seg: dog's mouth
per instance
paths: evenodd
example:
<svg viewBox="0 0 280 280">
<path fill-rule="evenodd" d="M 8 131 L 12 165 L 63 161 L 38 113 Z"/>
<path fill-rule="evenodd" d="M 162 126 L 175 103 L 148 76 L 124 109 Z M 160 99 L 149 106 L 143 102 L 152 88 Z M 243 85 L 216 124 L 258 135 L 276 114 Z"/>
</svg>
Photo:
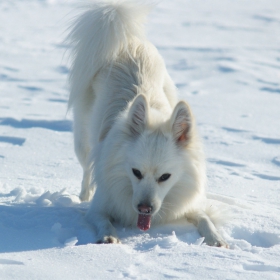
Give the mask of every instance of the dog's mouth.
<svg viewBox="0 0 280 280">
<path fill-rule="evenodd" d="M 151 216 L 153 215 L 149 214 L 139 214 L 138 216 L 137 227 L 141 230 L 145 231 L 149 229 L 151 225 Z"/>
<path fill-rule="evenodd" d="M 153 210 L 153 206 L 149 204 L 139 203 L 137 209 L 138 207 L 138 216 L 137 227 L 141 230 L 145 231 L 149 229 L 151 225 L 151 219 Z"/>
</svg>

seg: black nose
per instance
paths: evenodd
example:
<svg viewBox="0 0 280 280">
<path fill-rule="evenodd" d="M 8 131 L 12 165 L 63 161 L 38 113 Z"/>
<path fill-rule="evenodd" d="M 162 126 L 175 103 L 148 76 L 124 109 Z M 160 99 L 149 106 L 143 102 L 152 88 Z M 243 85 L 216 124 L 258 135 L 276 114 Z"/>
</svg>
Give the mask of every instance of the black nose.
<svg viewBox="0 0 280 280">
<path fill-rule="evenodd" d="M 153 208 L 150 204 L 141 204 L 143 203 L 139 204 L 138 205 L 137 207 L 139 212 L 145 214 L 150 214 L 152 212 Z"/>
</svg>

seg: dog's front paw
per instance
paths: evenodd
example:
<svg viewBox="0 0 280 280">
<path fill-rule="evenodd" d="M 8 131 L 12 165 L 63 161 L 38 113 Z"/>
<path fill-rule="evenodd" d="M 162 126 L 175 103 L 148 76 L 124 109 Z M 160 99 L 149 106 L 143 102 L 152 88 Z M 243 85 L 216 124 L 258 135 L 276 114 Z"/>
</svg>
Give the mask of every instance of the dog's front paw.
<svg viewBox="0 0 280 280">
<path fill-rule="evenodd" d="M 223 239 L 219 234 L 215 234 L 215 235 L 208 236 L 207 239 L 205 236 L 204 243 L 205 243 L 209 246 L 219 247 L 228 248 L 229 248 L 229 246 Z"/>
<path fill-rule="evenodd" d="M 98 240 L 96 243 L 97 244 L 120 244 L 121 242 L 117 237 L 111 236 L 104 236 L 103 238 Z"/>
<path fill-rule="evenodd" d="M 216 247 L 220 247 L 229 249 L 229 246 L 224 240 L 220 239 L 222 240 L 217 240 L 209 242 L 206 242 L 207 245 Z"/>
</svg>

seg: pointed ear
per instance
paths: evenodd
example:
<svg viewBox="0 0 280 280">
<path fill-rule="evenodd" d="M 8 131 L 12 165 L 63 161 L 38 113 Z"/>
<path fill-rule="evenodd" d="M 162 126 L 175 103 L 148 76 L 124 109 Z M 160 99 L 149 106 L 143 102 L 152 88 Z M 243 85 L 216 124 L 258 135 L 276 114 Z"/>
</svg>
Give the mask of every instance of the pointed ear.
<svg viewBox="0 0 280 280">
<path fill-rule="evenodd" d="M 190 107 L 189 106 L 186 102 L 182 101 L 180 101 L 176 106 L 174 110 L 170 120 L 171 122 L 171 127 L 174 138 L 177 144 L 181 146 L 186 146 L 190 140 L 191 136 L 192 125 L 193 119 Z"/>
<path fill-rule="evenodd" d="M 130 108 L 128 116 L 128 124 L 129 130 L 132 136 L 137 136 L 141 134 L 144 130 L 147 124 L 148 118 L 148 110 L 147 101 L 144 95 L 138 95 L 133 102 Z"/>
</svg>

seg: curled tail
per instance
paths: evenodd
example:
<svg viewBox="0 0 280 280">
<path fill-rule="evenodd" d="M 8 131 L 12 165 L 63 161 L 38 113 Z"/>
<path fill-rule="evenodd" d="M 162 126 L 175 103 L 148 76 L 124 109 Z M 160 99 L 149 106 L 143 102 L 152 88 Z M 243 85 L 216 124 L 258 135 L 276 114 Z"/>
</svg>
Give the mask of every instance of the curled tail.
<svg viewBox="0 0 280 280">
<path fill-rule="evenodd" d="M 133 38 L 144 39 L 144 29 L 143 25 L 146 17 L 152 6 L 127 0 L 122 1 L 114 0 L 94 4 L 77 19 L 67 39 L 73 46 L 72 53 L 73 60 L 70 75 L 70 86 L 71 86 L 68 106 L 70 109 L 77 98 L 83 98 L 89 87 L 92 79 L 102 66 L 113 60 L 121 50 L 126 48 L 128 44 Z"/>
</svg>

